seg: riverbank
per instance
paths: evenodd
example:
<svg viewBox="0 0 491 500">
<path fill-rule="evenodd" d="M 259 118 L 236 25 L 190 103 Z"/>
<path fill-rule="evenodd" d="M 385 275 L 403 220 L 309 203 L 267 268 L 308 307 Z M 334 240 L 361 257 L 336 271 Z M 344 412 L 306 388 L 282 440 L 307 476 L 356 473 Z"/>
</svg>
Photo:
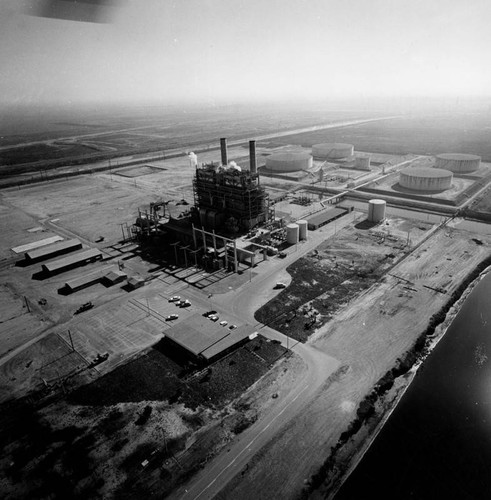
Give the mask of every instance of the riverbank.
<svg viewBox="0 0 491 500">
<path fill-rule="evenodd" d="M 473 270 L 453 294 L 461 294 L 452 304 L 447 303 L 438 314 L 433 316 L 440 316 L 443 309 L 448 309 L 442 322 L 435 326 L 429 325 L 424 333 L 425 343 L 420 353 L 414 353 L 417 357 L 415 362 L 406 372 L 393 380 L 393 385 L 379 395 L 373 403 L 373 412 L 362 422 L 358 431 L 349 437 L 347 441 L 332 449 L 332 453 L 319 472 L 324 474 L 324 480 L 318 491 L 311 491 L 314 481 L 304 491 L 305 497 L 334 499 L 338 491 L 363 458 L 366 453 L 381 431 L 415 378 L 424 368 L 424 362 L 444 336 L 465 302 L 476 286 L 491 270 L 491 258 L 488 257 Z M 378 387 L 383 389 L 384 380 L 387 385 L 386 374 L 375 387 L 374 392 Z M 353 422 L 350 426 L 354 431 Z M 317 481 L 321 478 L 317 475 Z M 406 354 L 411 356 L 410 351 Z"/>
</svg>

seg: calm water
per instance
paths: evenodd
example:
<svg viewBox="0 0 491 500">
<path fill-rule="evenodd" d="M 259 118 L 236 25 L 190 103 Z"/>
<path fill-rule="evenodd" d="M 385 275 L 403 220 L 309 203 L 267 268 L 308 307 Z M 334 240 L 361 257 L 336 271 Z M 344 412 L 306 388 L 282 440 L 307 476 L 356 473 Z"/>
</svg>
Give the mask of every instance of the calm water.
<svg viewBox="0 0 491 500">
<path fill-rule="evenodd" d="M 360 463 L 336 496 L 336 500 L 377 498 L 375 499 L 491 499 L 491 274 L 480 282 L 470 295 L 445 335 L 427 359 L 386 424 Z"/>
</svg>

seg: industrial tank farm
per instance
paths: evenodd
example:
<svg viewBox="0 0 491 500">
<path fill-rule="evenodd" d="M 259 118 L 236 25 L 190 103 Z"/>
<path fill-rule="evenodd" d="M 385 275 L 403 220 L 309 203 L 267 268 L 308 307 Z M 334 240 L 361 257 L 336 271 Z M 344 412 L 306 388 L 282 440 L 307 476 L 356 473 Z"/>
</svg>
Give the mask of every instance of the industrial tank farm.
<svg viewBox="0 0 491 500">
<path fill-rule="evenodd" d="M 455 173 L 466 173 L 473 172 L 479 169 L 481 160 L 480 156 L 468 154 L 448 153 L 436 155 L 435 167 L 445 169 Z"/>
<path fill-rule="evenodd" d="M 312 154 L 314 158 L 322 160 L 335 159 L 343 159 L 352 156 L 354 152 L 354 146 L 350 144 L 342 143 L 322 143 L 320 144 L 316 144 L 312 146 Z"/>
<path fill-rule="evenodd" d="M 271 155 L 266 158 L 266 168 L 272 171 L 281 172 L 291 172 L 310 169 L 312 166 L 312 157 L 309 153 L 303 152 L 286 152 L 284 153 L 276 153 Z"/>
<path fill-rule="evenodd" d="M 406 168 L 400 172 L 399 183 L 400 186 L 414 191 L 427 192 L 435 192 L 444 191 L 452 186 L 453 173 L 447 170 L 436 168 L 414 167 L 412 168 Z"/>
</svg>

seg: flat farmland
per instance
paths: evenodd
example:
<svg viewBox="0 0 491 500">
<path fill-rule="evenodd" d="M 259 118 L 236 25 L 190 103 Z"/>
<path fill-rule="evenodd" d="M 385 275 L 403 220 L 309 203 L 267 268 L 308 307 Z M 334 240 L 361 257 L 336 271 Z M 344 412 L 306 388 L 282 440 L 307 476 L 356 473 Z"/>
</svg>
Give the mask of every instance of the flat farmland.
<svg viewBox="0 0 491 500">
<path fill-rule="evenodd" d="M 444 152 L 455 152 L 481 155 L 484 161 L 491 161 L 491 144 L 489 140 L 489 127 L 491 123 L 491 117 L 488 113 L 456 116 L 439 116 L 423 118 L 399 118 L 321 131 L 298 134 L 274 139 L 273 143 L 277 145 L 288 144 L 296 144 L 308 147 L 318 143 L 331 142 L 346 142 L 354 145 L 356 150 L 377 153 L 412 154 L 423 154 L 432 155 Z"/>
</svg>

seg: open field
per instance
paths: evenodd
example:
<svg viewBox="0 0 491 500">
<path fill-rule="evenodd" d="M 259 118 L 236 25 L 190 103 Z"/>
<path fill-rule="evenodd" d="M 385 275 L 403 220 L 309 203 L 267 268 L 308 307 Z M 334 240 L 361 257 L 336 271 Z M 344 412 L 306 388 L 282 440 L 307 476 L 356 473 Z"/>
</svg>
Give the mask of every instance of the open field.
<svg viewBox="0 0 491 500">
<path fill-rule="evenodd" d="M 484 161 L 491 161 L 491 146 L 488 140 L 489 130 L 487 130 L 491 123 L 491 117 L 485 113 L 480 114 L 464 114 L 457 117 L 453 115 L 445 115 L 429 117 L 399 118 L 391 120 L 351 126 L 325 131 L 321 131 L 275 139 L 272 143 L 278 146 L 285 144 L 298 144 L 304 147 L 309 147 L 314 144 L 328 142 L 343 142 L 353 144 L 356 151 L 364 151 L 376 153 L 413 154 L 433 155 L 445 152 L 455 152 L 481 155 Z"/>
</svg>

